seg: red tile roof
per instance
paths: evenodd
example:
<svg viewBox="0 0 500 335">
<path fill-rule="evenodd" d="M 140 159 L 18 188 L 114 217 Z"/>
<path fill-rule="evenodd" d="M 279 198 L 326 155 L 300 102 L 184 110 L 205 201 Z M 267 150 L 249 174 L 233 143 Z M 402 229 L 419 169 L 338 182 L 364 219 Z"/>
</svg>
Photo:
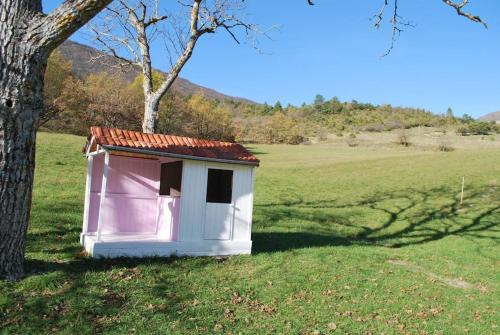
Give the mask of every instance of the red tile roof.
<svg viewBox="0 0 500 335">
<path fill-rule="evenodd" d="M 223 160 L 258 164 L 259 160 L 240 144 L 227 142 L 200 139 L 178 136 L 159 134 L 150 134 L 134 131 L 123 130 L 115 128 L 103 128 L 94 126 L 90 128 L 90 138 L 93 137 L 98 145 L 105 146 L 110 146 L 143 150 L 150 152 L 155 152 L 194 157 L 205 158 L 209 160 Z"/>
</svg>

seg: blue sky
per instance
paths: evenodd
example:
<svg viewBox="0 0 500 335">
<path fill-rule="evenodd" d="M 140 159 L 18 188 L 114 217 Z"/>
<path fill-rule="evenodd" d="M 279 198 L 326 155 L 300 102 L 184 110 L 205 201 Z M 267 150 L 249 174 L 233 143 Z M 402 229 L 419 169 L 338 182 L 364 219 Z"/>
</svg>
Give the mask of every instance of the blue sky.
<svg viewBox="0 0 500 335">
<path fill-rule="evenodd" d="M 389 103 L 395 106 L 407 106 L 424 108 L 442 114 L 451 106 L 456 115 L 469 114 L 476 117 L 500 109 L 500 38 L 499 1 L 486 1 L 472 0 L 468 10 L 481 16 L 489 25 L 489 29 L 458 16 L 440 0 L 400 0 L 400 14 L 417 26 L 404 31 L 391 54 L 381 59 L 390 42 L 389 24 L 377 31 L 369 19 L 379 8 L 383 0 L 354 0 L 350 1 L 328 0 L 316 0 L 316 6 L 306 6 L 306 0 L 247 0 L 247 12 L 251 19 L 262 27 L 279 25 L 280 29 L 272 32 L 273 41 L 262 39 L 261 47 L 266 53 L 258 53 L 248 44 L 236 45 L 225 32 L 201 38 L 192 58 L 182 71 L 181 76 L 199 84 L 227 94 L 273 104 L 278 100 L 284 105 L 288 103 L 298 105 L 304 102 L 311 102 L 318 93 L 328 98 L 335 96 L 344 101 L 356 100 L 378 104 Z M 169 64 L 158 45 L 154 50 L 155 67 L 165 70 Z M 43 1 L 46 12 L 52 9 L 61 1 Z M 76 33 L 71 39 L 88 44 L 82 33 Z"/>
</svg>

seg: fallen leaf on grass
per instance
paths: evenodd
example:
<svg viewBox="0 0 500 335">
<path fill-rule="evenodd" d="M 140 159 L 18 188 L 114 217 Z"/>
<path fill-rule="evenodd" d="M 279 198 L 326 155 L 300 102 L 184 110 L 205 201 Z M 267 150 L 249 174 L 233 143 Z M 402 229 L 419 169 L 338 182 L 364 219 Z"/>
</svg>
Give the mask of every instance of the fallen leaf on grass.
<svg viewBox="0 0 500 335">
<path fill-rule="evenodd" d="M 228 320 L 233 323 L 237 322 L 236 321 L 236 316 L 234 311 L 229 309 L 226 309 L 224 313 L 224 318 Z"/>
<path fill-rule="evenodd" d="M 437 308 L 432 308 L 429 310 L 432 315 L 434 316 L 438 315 L 441 311 Z"/>
<path fill-rule="evenodd" d="M 248 304 L 251 310 L 260 312 L 262 313 L 271 314 L 275 312 L 275 308 L 269 305 L 263 303 L 258 300 L 253 300 L 248 303 Z"/>
<path fill-rule="evenodd" d="M 329 323 L 327 326 L 329 330 L 335 330 L 337 329 L 337 325 L 334 323 Z"/>
<path fill-rule="evenodd" d="M 239 304 L 243 302 L 243 298 L 236 292 L 233 292 L 232 294 L 231 303 L 234 304 Z"/>
<path fill-rule="evenodd" d="M 83 250 L 79 252 L 75 255 L 75 258 L 80 259 L 86 259 L 90 257 L 90 254 L 85 250 Z"/>
<path fill-rule="evenodd" d="M 333 291 L 330 289 L 326 289 L 322 294 L 326 296 L 329 296 L 333 294 Z"/>
<path fill-rule="evenodd" d="M 221 332 L 223 329 L 224 328 L 223 325 L 217 323 L 213 328 L 214 331 L 217 332 Z"/>
</svg>

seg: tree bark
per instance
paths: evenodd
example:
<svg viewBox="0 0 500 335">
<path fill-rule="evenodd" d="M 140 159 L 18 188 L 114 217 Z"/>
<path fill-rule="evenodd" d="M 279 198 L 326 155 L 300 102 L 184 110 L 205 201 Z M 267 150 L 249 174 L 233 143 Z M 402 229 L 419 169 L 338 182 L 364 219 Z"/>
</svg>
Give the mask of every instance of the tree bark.
<svg viewBox="0 0 500 335">
<path fill-rule="evenodd" d="M 0 182 L 0 277 L 17 278 L 23 274 L 24 245 L 31 205 L 31 199 L 34 167 L 36 135 L 36 127 L 43 100 L 43 76 L 48 56 L 36 48 L 25 40 L 26 33 L 20 26 L 28 26 L 27 18 L 32 18 L 38 13 L 39 5 L 36 1 L 7 1 L 0 9 L 0 16 L 7 19 L 0 23 Z"/>
<path fill-rule="evenodd" d="M 191 57 L 197 41 L 200 35 L 197 34 L 191 37 L 183 53 L 179 58 L 174 66 L 170 71 L 167 77 L 156 91 L 147 95 L 145 93 L 145 109 L 143 125 L 143 132 L 148 133 L 155 133 L 157 125 L 160 100 L 165 95 L 179 75 L 183 67 Z"/>
<path fill-rule="evenodd" d="M 0 5 L 0 277 L 16 279 L 23 275 L 25 240 L 30 214 L 35 161 L 36 129 L 43 103 L 44 74 L 49 54 L 52 50 L 102 9 L 111 1 L 85 0 L 76 0 L 66 1 L 57 9 L 49 15 L 42 14 L 41 0 L 1 0 Z"/>
<path fill-rule="evenodd" d="M 158 121 L 159 99 L 156 99 L 152 94 L 145 97 L 145 107 L 143 123 L 143 132 L 148 133 L 155 133 L 156 131 Z"/>
</svg>

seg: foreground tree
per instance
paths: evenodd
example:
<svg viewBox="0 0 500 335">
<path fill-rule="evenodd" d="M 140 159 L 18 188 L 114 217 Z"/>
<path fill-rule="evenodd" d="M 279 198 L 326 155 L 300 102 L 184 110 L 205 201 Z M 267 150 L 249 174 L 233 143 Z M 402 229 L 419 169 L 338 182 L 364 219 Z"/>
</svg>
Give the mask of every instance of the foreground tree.
<svg viewBox="0 0 500 335">
<path fill-rule="evenodd" d="M 50 52 L 112 1 L 110 0 L 67 0 L 47 16 L 42 11 L 41 0 L 1 0 L 0 5 L 0 276 L 15 279 L 23 275 L 24 246 L 31 205 L 35 153 L 36 131 L 40 115 L 43 109 L 43 93 L 44 73 Z"/>
<path fill-rule="evenodd" d="M 237 30 L 243 31 L 247 38 L 258 31 L 256 26 L 241 20 L 244 0 L 202 0 L 180 1 L 172 14 L 162 13 L 158 0 L 119 0 L 104 11 L 102 17 L 90 26 L 100 47 L 119 60 L 122 67 L 136 66 L 140 67 L 143 79 L 144 108 L 143 131 L 149 133 L 155 133 L 157 126 L 160 101 L 170 89 L 184 66 L 191 57 L 199 38 L 206 34 L 212 34 L 219 30 L 225 30 L 238 44 Z M 170 64 L 170 68 L 159 84 L 155 85 L 151 53 L 151 47 L 154 40 L 159 38 L 163 41 Z"/>
</svg>

